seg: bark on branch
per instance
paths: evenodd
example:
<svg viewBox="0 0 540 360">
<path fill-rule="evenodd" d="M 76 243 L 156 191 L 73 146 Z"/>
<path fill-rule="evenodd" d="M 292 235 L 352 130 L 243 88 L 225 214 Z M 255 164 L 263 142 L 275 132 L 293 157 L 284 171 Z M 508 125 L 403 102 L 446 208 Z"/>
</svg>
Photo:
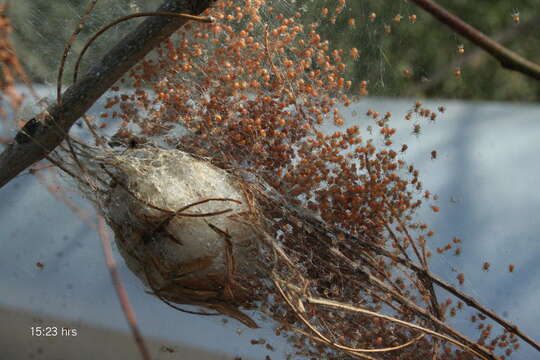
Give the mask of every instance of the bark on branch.
<svg viewBox="0 0 540 360">
<path fill-rule="evenodd" d="M 84 77 L 68 88 L 63 95 L 61 105 L 55 104 L 50 106 L 43 115 L 29 120 L 16 136 L 14 142 L 10 144 L 0 156 L 0 188 L 28 167 L 42 159 L 62 142 L 72 125 L 119 79 L 133 66 L 141 60 L 154 48 L 187 22 L 186 19 L 160 16 L 148 18 L 110 50 L 99 63 L 93 66 Z M 157 11 L 183 13 L 198 15 L 210 6 L 213 0 L 166 0 Z"/>
<path fill-rule="evenodd" d="M 448 77 L 448 68 L 453 69 L 460 67 L 466 64 L 474 64 L 473 68 L 480 68 L 488 56 L 482 48 L 476 48 L 475 50 L 468 52 L 464 55 L 460 56 L 447 67 L 441 69 L 429 77 L 429 81 L 418 84 L 411 88 L 407 89 L 405 95 L 410 97 L 425 93 L 435 88 Z M 528 36 L 540 26 L 540 16 L 537 16 L 525 22 L 523 22 L 518 25 L 513 26 L 491 36 L 492 39 L 501 44 L 508 43 L 518 37 Z"/>
<path fill-rule="evenodd" d="M 477 45 L 489 53 L 500 62 L 501 66 L 510 70 L 514 70 L 537 80 L 540 80 L 540 65 L 537 64 L 522 57 L 518 54 L 503 46 L 478 30 L 468 24 L 431 0 L 410 0 L 414 3 L 421 7 L 437 19 L 461 35 Z"/>
</svg>

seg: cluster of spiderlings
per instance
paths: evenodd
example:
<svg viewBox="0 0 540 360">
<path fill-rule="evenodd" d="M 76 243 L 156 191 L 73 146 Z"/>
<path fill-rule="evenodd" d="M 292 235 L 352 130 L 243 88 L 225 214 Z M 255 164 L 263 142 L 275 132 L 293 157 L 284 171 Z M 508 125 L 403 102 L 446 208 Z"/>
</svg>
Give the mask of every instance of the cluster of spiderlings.
<svg viewBox="0 0 540 360">
<path fill-rule="evenodd" d="M 366 96 L 367 81 L 354 83 L 346 78 L 344 56 L 358 57 L 358 49 L 332 49 L 317 31 L 317 24 L 302 24 L 300 12 L 286 15 L 260 0 L 239 1 L 219 1 L 206 13 L 217 20 L 212 24 L 189 23 L 158 49 L 156 56 L 149 58 L 132 70 L 123 82 L 133 85 L 135 92 L 113 95 L 107 102 L 108 111 L 101 117 L 121 119 L 121 132 L 128 134 L 136 129 L 137 135 L 151 139 L 165 139 L 166 144 L 209 158 L 218 166 L 234 171 L 240 168 L 261 178 L 277 193 L 291 203 L 308 209 L 336 232 L 331 237 L 316 225 L 307 226 L 301 214 L 270 200 L 259 199 L 265 216 L 273 221 L 271 229 L 295 265 L 294 269 L 281 259 L 281 277 L 312 295 L 354 304 L 428 327 L 431 323 L 395 299 L 400 297 L 443 320 L 448 312 L 453 317 L 463 306 L 451 307 L 452 299 L 439 304 L 428 283 L 411 270 L 397 265 L 392 256 L 406 257 L 427 268 L 430 255 L 426 240 L 435 234 L 427 225 L 415 220 L 414 214 L 422 204 L 437 200 L 421 184 L 418 170 L 403 159 L 409 145 L 394 143 L 395 128 L 391 126 L 391 115 L 369 110 L 368 134 L 358 125 L 329 134 L 322 133 L 321 126 L 330 123 L 340 129 L 345 123 L 341 110 L 351 104 L 350 89 Z M 275 289 L 269 286 L 267 301 L 261 306 L 280 323 L 277 334 L 297 329 L 304 330 L 292 338 L 299 355 L 316 358 L 337 356 L 334 350 L 306 335 L 309 331 L 296 313 L 301 312 L 316 329 L 332 336 L 333 343 L 353 348 L 376 348 L 395 347 L 417 337 L 418 333 L 381 318 L 336 310 L 330 310 L 304 303 L 295 311 L 284 305 Z M 438 350 L 441 359 L 469 358 L 468 354 L 447 346 L 439 347 L 427 336 L 397 351 L 377 354 L 378 358 L 430 358 Z M 421 134 L 422 121 L 435 121 L 438 115 L 417 102 L 404 119 L 415 119 L 411 133 Z M 362 264 L 363 271 L 380 280 L 385 288 L 372 286 L 352 268 L 343 263 L 336 266 L 336 253 L 346 255 L 353 263 Z M 358 246 L 346 233 L 390 251 L 390 258 Z M 346 3 L 341 1 L 333 16 L 338 16 Z M 438 251 L 442 253 L 460 242 L 454 241 Z M 457 278 L 460 285 L 465 279 L 461 273 Z M 430 205 L 433 212 L 439 212 L 439 206 Z M 435 149 L 430 156 L 437 159 Z"/>
<path fill-rule="evenodd" d="M 471 316 L 469 320 L 473 323 L 480 334 L 477 341 L 480 344 L 485 346 L 492 351 L 501 350 L 504 355 L 499 356 L 499 359 L 504 360 L 508 358 L 512 353 L 520 348 L 520 344 L 516 335 L 503 328 L 500 334 L 496 335 L 493 334 L 494 331 L 493 324 L 486 321 L 486 317 L 479 313 Z"/>
<path fill-rule="evenodd" d="M 113 97 L 108 105 L 112 106 L 120 103 L 121 113 L 111 113 L 112 117 L 122 117 L 125 126 L 130 122 L 138 124 L 143 135 L 160 135 L 179 124 L 189 133 L 183 138 L 170 140 L 187 144 L 213 156 L 223 152 L 239 163 L 246 163 L 262 172 L 272 172 L 285 166 L 295 154 L 291 146 L 313 132 L 313 125 L 331 117 L 338 123 L 343 122 L 338 111 L 330 113 L 337 101 L 350 102 L 344 90 L 352 86 L 352 82 L 346 81 L 341 74 L 344 69 L 341 52 L 337 51 L 330 54 L 328 42 L 322 41 L 314 26 L 308 28 L 298 23 L 299 13 L 286 17 L 265 7 L 265 15 L 260 13 L 263 1 L 252 1 L 241 5 L 230 2 L 218 2 L 210 14 L 218 20 L 213 24 L 187 26 L 179 33 L 177 41 L 171 40 L 161 49 L 159 58 L 145 61 L 131 73 L 131 81 L 136 89 L 135 94 L 126 94 Z M 278 25 L 270 26 L 260 16 L 274 16 Z M 136 116 L 137 109 L 144 108 L 151 116 Z M 152 82 L 152 95 L 147 87 Z"/>
</svg>

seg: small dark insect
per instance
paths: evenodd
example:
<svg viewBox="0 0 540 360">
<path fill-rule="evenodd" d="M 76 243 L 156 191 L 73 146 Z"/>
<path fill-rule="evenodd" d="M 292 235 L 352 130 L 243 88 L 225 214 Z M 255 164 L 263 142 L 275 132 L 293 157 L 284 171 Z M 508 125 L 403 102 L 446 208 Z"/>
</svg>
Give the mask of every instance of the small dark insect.
<svg viewBox="0 0 540 360">
<path fill-rule="evenodd" d="M 176 352 L 176 350 L 174 348 L 166 346 L 164 346 L 160 349 L 165 352 L 172 353 Z"/>
<path fill-rule="evenodd" d="M 122 133 L 118 133 L 113 135 L 108 143 L 109 146 L 114 147 L 125 147 L 130 149 L 134 149 L 143 144 L 146 143 L 146 139 L 142 138 L 129 134 Z"/>
<path fill-rule="evenodd" d="M 35 118 L 32 118 L 25 124 L 23 128 L 19 131 L 15 137 L 15 141 L 19 144 L 21 144 L 29 142 L 32 136 L 37 133 L 37 131 L 44 125 L 40 121 Z"/>
</svg>

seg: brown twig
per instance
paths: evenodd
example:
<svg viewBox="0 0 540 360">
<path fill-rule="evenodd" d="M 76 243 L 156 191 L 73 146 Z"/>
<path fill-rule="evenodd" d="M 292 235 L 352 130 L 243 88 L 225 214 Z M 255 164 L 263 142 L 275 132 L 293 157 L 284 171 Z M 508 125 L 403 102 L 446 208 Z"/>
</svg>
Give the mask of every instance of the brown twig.
<svg viewBox="0 0 540 360">
<path fill-rule="evenodd" d="M 155 16 L 170 17 L 174 17 L 197 21 L 202 22 L 210 23 L 214 20 L 209 17 L 204 17 L 181 13 L 157 12 L 145 12 L 141 13 L 137 13 L 122 17 L 110 23 L 102 28 L 88 40 L 78 57 L 75 66 L 73 77 L 73 82 L 76 82 L 77 80 L 80 64 L 84 55 L 93 42 L 100 36 L 109 29 L 118 24 L 134 18 Z"/>
<path fill-rule="evenodd" d="M 150 294 L 154 295 L 163 302 L 170 307 L 178 311 L 194 315 L 211 316 L 218 316 L 223 315 L 219 312 L 213 313 L 201 312 L 188 310 L 181 308 L 177 305 L 173 304 L 163 297 L 160 290 L 156 288 L 152 278 L 149 273 L 148 269 L 145 265 L 143 268 L 148 285 L 152 291 Z M 150 258 L 153 263 L 154 268 L 158 269 L 160 267 L 155 262 L 156 260 L 151 257 Z M 190 304 L 194 306 L 196 304 Z"/>
<path fill-rule="evenodd" d="M 467 295 L 448 283 L 439 278 L 432 273 L 427 271 L 422 267 L 402 257 L 392 255 L 389 251 L 378 245 L 368 235 L 354 236 L 348 233 L 328 225 L 319 220 L 301 213 L 297 211 L 294 207 L 288 206 L 289 211 L 290 211 L 303 220 L 304 227 L 309 227 L 314 234 L 318 234 L 317 238 L 323 242 L 325 238 L 338 234 L 343 234 L 350 243 L 356 244 L 355 249 L 350 248 L 348 251 L 355 252 L 366 249 L 390 259 L 416 272 L 419 277 L 427 277 L 431 282 L 444 289 L 458 298 L 468 305 L 476 309 L 502 326 L 509 331 L 515 334 L 534 348 L 540 351 L 540 345 L 524 333 L 515 325 L 505 320 L 492 311 L 482 305 L 472 297 Z M 266 200 L 270 200 L 276 206 L 288 207 L 282 203 L 271 200 L 267 196 Z M 440 325 L 446 325 L 433 316 L 431 320 Z M 377 279 L 370 276 L 370 279 Z M 326 245 L 331 247 L 331 244 Z"/>
<path fill-rule="evenodd" d="M 441 69 L 431 76 L 429 76 L 429 81 L 423 82 L 407 89 L 406 90 L 405 96 L 411 96 L 427 92 L 434 88 L 449 76 L 448 72 L 448 68 L 454 69 L 459 68 L 466 64 L 474 64 L 474 68 L 479 68 L 483 62 L 484 58 L 487 58 L 486 53 L 480 48 L 476 48 L 476 49 L 458 57 L 447 67 Z M 492 39 L 502 44 L 506 43 L 518 36 L 524 36 L 540 26 L 540 16 L 536 16 L 528 21 L 519 24 L 506 29 L 492 36 Z"/>
<path fill-rule="evenodd" d="M 233 247 L 230 234 L 227 232 L 208 222 L 208 226 L 220 236 L 224 240 L 225 248 L 225 266 L 226 270 L 225 275 L 225 285 L 223 291 L 224 296 L 230 299 L 234 299 L 233 286 L 234 278 L 236 271 L 236 266 L 233 253 Z"/>
<path fill-rule="evenodd" d="M 29 166 L 42 159 L 64 140 L 64 133 L 68 133 L 71 126 L 78 119 L 93 105 L 102 94 L 155 47 L 188 21 L 187 19 L 170 17 L 149 17 L 134 30 L 125 37 L 103 57 L 101 61 L 89 70 L 87 74 L 64 92 L 62 105 L 52 104 L 47 110 L 52 119 L 42 123 L 35 119 L 28 121 L 15 138 L 15 143 L 9 145 L 0 155 L 0 188 Z M 196 2 L 189 0 L 166 0 L 158 10 L 160 12 L 191 13 L 199 14 L 210 6 L 213 0 L 201 0 Z M 57 126 L 65 131 L 63 133 L 53 131 L 51 121 L 55 121 Z M 29 141 L 32 136 L 37 142 Z"/>
<path fill-rule="evenodd" d="M 487 359 L 484 356 L 468 346 L 452 338 L 429 329 L 392 317 L 350 305 L 330 300 L 320 298 L 308 297 L 306 301 L 313 304 L 317 304 L 346 310 L 354 312 L 357 312 L 381 318 L 401 325 L 413 329 L 417 330 L 449 342 L 470 352 L 483 359 Z"/>
<path fill-rule="evenodd" d="M 66 60 L 70 50 L 78 35 L 83 28 L 85 23 L 89 17 L 98 0 L 91 0 L 88 4 L 80 21 L 75 30 L 66 44 L 61 58 L 57 79 L 57 102 L 60 106 L 62 102 L 61 96 L 62 82 L 64 68 Z"/>
<path fill-rule="evenodd" d="M 75 205 L 69 198 L 61 188 L 57 186 L 51 181 L 49 181 L 43 172 L 32 169 L 30 169 L 29 172 L 36 177 L 37 180 L 46 188 L 49 193 L 59 201 L 64 203 L 72 212 L 80 218 L 82 222 L 89 226 L 91 228 L 96 229 L 96 224 L 89 218 L 91 218 L 90 214 Z M 53 170 L 52 168 L 45 169 L 53 176 L 58 176 L 58 172 Z"/>
<path fill-rule="evenodd" d="M 272 279 L 276 288 L 281 296 L 305 326 L 311 330 L 316 335 L 315 339 L 343 351 L 357 355 L 360 353 L 382 353 L 401 349 L 410 345 L 421 339 L 424 335 L 422 334 L 414 339 L 398 346 L 376 349 L 369 349 L 353 348 L 342 345 L 328 338 L 313 326 L 300 312 L 286 294 L 280 285 L 275 273 Z M 394 318 L 365 310 L 361 311 L 370 315 L 379 317 L 402 324 L 405 323 L 409 327 L 417 329 L 433 335 L 437 334 L 438 335 L 457 345 L 462 345 L 462 344 L 441 334 L 435 332 Z M 314 304 L 335 305 L 334 302 L 324 303 L 324 299 L 318 299 L 310 297 L 306 297 L 307 301 Z"/>
<path fill-rule="evenodd" d="M 138 328 L 135 314 L 129 302 L 128 296 L 118 273 L 116 263 L 112 254 L 109 237 L 105 227 L 105 221 L 103 217 L 99 215 L 98 222 L 98 228 L 107 267 L 110 273 L 112 281 L 118 296 L 121 306 L 132 332 L 135 341 L 144 360 L 150 360 L 151 358 L 150 353 Z"/>
<path fill-rule="evenodd" d="M 497 358 L 488 349 L 481 345 L 476 343 L 450 326 L 442 320 L 439 319 L 429 311 L 427 311 L 396 292 L 383 282 L 373 276 L 369 275 L 369 281 L 374 285 L 381 289 L 384 292 L 391 295 L 393 299 L 409 309 L 414 313 L 432 322 L 434 326 L 450 334 L 463 343 L 474 350 L 477 353 L 481 354 L 483 358 L 494 360 Z"/>
<path fill-rule="evenodd" d="M 366 277 L 370 284 L 376 287 L 384 293 L 416 315 L 421 317 L 430 322 L 436 329 L 435 331 L 439 333 L 443 332 L 451 336 L 457 341 L 465 345 L 476 353 L 487 359 L 495 359 L 494 355 L 487 349 L 471 340 L 445 323 L 430 312 L 420 307 L 391 288 L 381 280 L 374 276 L 361 270 L 351 258 L 341 252 L 337 256 L 355 269 L 357 274 L 361 272 L 363 278 Z M 365 246 L 366 249 L 374 250 L 377 254 L 389 257 L 399 263 L 404 262 L 414 265 L 413 270 L 417 269 L 422 272 L 418 276 L 425 274 L 425 270 L 421 267 L 402 258 L 393 255 L 383 248 L 373 244 L 373 241 L 364 241 L 361 239 L 342 232 L 306 215 L 296 212 L 293 207 L 282 204 L 282 208 L 291 210 L 293 213 L 286 216 L 296 215 L 303 224 L 304 231 L 310 234 L 314 239 L 319 240 L 323 243 L 325 238 L 331 238 L 339 233 L 343 234 L 355 244 L 355 248 L 360 248 L 365 244 L 370 246 Z M 326 245 L 331 249 L 332 245 L 331 242 Z M 279 206 L 276 202 L 273 206 Z M 349 241 L 345 240 L 343 241 L 349 243 Z M 332 346 L 335 344 L 328 344 Z"/>
<path fill-rule="evenodd" d="M 430 272 L 427 272 L 420 266 L 400 257 L 394 256 L 386 250 L 368 241 L 365 241 L 358 238 L 353 238 L 359 246 L 364 246 L 378 254 L 392 259 L 404 266 L 405 266 L 415 271 L 419 276 L 429 278 L 430 281 L 457 297 L 469 306 L 471 306 L 498 323 L 509 331 L 515 334 L 536 349 L 540 351 L 540 345 L 531 338 L 525 334 L 515 325 L 503 319 L 494 312 L 488 309 L 470 296 L 465 294 L 451 285 L 447 283 Z"/>
<path fill-rule="evenodd" d="M 466 336 L 458 332 L 443 322 L 443 320 L 418 306 L 392 289 L 382 281 L 369 274 L 365 273 L 371 283 L 381 289 L 385 293 L 391 295 L 394 300 L 400 303 L 404 306 L 410 309 L 415 313 L 429 320 L 437 327 L 446 331 L 480 353 L 485 357 L 492 359 L 495 359 L 486 349 L 468 339 Z M 421 268 L 425 272 L 417 274 L 420 276 L 428 277 L 432 275 Z M 399 257 L 390 255 L 390 258 L 395 260 Z M 345 260 L 350 263 L 354 261 L 349 259 Z M 341 257 L 347 258 L 343 253 Z M 411 263 L 419 268 L 416 264 Z"/>
<path fill-rule="evenodd" d="M 236 204 L 241 204 L 241 201 L 235 199 L 229 198 L 207 198 L 195 202 L 185 206 L 177 210 L 174 214 L 179 216 L 183 216 L 190 217 L 188 216 L 197 217 L 202 217 L 219 215 L 225 213 L 232 211 L 232 209 L 226 209 L 219 211 L 208 213 L 202 213 L 198 214 L 190 213 L 183 213 L 183 211 L 195 206 L 212 201 L 231 202 L 238 203 Z"/>
<path fill-rule="evenodd" d="M 476 29 L 431 0 L 410 0 L 455 31 L 480 47 L 489 53 L 500 62 L 501 66 L 521 73 L 537 80 L 540 80 L 540 65 L 526 59 L 502 45 Z"/>
</svg>

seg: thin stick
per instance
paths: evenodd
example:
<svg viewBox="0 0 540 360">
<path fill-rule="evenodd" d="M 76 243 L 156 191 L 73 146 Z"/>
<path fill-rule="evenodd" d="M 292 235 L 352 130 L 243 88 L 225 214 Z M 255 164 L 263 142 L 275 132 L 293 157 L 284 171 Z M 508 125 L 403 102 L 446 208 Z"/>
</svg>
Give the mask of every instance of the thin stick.
<svg viewBox="0 0 540 360">
<path fill-rule="evenodd" d="M 157 289 L 154 285 L 153 280 L 150 275 L 146 266 L 143 268 L 148 284 L 152 291 L 150 294 L 154 295 L 164 303 L 172 308 L 181 312 L 195 315 L 210 316 L 219 316 L 223 314 L 217 312 L 215 313 L 200 312 L 187 310 L 179 307 L 165 299 L 160 293 L 161 290 Z M 157 265 L 152 257 L 150 257 L 151 261 L 152 261 L 155 268 L 158 269 Z M 188 305 L 197 306 L 194 304 L 186 304 Z"/>
<path fill-rule="evenodd" d="M 340 233 L 346 236 L 350 240 L 354 239 L 356 245 L 355 249 L 350 248 L 347 250 L 353 252 L 362 248 L 373 250 L 380 255 L 388 257 L 409 268 L 419 272 L 418 276 L 427 276 L 436 283 L 443 282 L 419 266 L 405 259 L 398 256 L 394 256 L 385 249 L 374 244 L 368 240 L 364 240 L 333 227 L 331 227 L 319 220 L 296 212 L 292 206 L 283 205 L 290 210 L 295 212 L 295 215 L 302 219 L 306 230 L 314 235 L 319 241 L 326 242 L 322 239 Z M 494 359 L 494 356 L 486 349 L 472 341 L 452 328 L 430 313 L 410 301 L 394 291 L 380 280 L 369 274 L 363 273 L 368 276 L 370 282 L 384 291 L 392 295 L 394 299 L 414 312 L 430 321 L 470 346 L 487 358 Z M 476 303 L 478 309 L 487 314 L 490 311 Z M 445 284 L 453 290 L 449 290 L 457 296 L 458 290 L 454 289 L 451 285 Z M 327 244 L 330 248 L 332 244 Z M 348 264 L 353 260 L 348 260 Z"/>
<path fill-rule="evenodd" d="M 48 192 L 59 201 L 63 202 L 72 212 L 80 218 L 83 223 L 92 228 L 96 229 L 96 225 L 90 218 L 90 214 L 79 208 L 69 200 L 68 196 L 59 188 L 57 189 L 54 185 L 54 183 L 49 181 L 43 172 L 31 169 L 30 168 L 29 172 L 36 177 L 39 182 L 44 186 L 45 186 Z M 46 168 L 53 176 L 59 174 L 51 169 L 52 168 Z"/>
<path fill-rule="evenodd" d="M 91 0 L 88 4 L 80 21 L 64 48 L 60 63 L 57 80 L 57 102 L 60 107 L 62 104 L 62 95 L 61 97 L 62 80 L 65 63 L 70 50 L 78 35 L 83 28 L 85 23 L 89 17 L 91 13 L 97 2 L 97 0 Z M 64 135 L 66 139 L 70 152 L 75 162 L 81 171 L 86 174 L 85 170 L 82 166 L 73 148 L 70 138 L 69 134 L 66 132 Z M 63 131 L 60 127 L 59 131 Z"/>
<path fill-rule="evenodd" d="M 114 21 L 103 27 L 89 39 L 83 48 L 76 62 L 74 70 L 73 79 L 74 84 L 77 80 L 80 64 L 84 55 L 92 43 L 101 35 L 109 29 L 116 25 L 120 23 L 134 18 L 143 17 L 155 16 L 174 17 L 178 17 L 183 18 L 189 20 L 193 20 L 208 23 L 212 23 L 213 19 L 210 17 L 204 17 L 181 13 L 155 12 L 144 12 L 140 13 L 137 13 L 122 17 Z"/>
<path fill-rule="evenodd" d="M 368 353 L 379 353 L 393 351 L 406 347 L 421 339 L 424 335 L 422 334 L 414 339 L 398 346 L 378 349 L 369 349 L 353 348 L 339 344 L 327 338 L 319 331 L 315 328 L 309 322 L 296 308 L 292 302 L 287 296 L 279 284 L 279 279 L 274 275 L 272 279 L 282 298 L 284 299 L 294 312 L 307 327 L 316 334 L 319 339 L 328 344 L 343 351 L 354 353 L 354 354 L 367 352 Z M 372 314 L 382 317 L 397 320 L 393 318 L 375 313 Z M 417 330 L 424 329 L 413 324 L 409 324 L 416 327 Z M 307 300 L 311 302 L 310 299 L 320 300 L 319 299 L 308 297 Z M 397 321 L 404 322 L 399 320 Z"/>
<path fill-rule="evenodd" d="M 227 232 L 208 222 L 208 226 L 219 235 L 223 238 L 225 245 L 225 259 L 226 277 L 225 281 L 226 283 L 223 290 L 223 294 L 230 299 L 234 299 L 233 287 L 234 277 L 236 270 L 236 266 L 233 254 L 233 247 L 231 239 L 231 235 Z"/>
<path fill-rule="evenodd" d="M 452 338 L 429 329 L 392 317 L 381 314 L 357 307 L 321 298 L 306 297 L 306 299 L 309 303 L 329 306 L 331 307 L 343 309 L 354 312 L 358 312 L 373 316 L 379 317 L 399 324 L 431 335 L 440 338 L 468 351 L 481 358 L 486 360 L 488 359 L 468 346 Z"/>
<path fill-rule="evenodd" d="M 408 88 L 403 96 L 408 97 L 415 96 L 421 93 L 425 93 L 431 89 L 436 88 L 448 75 L 447 68 L 456 68 L 461 67 L 466 64 L 477 64 L 474 66 L 478 66 L 487 60 L 482 56 L 486 55 L 485 51 L 481 48 L 476 48 L 475 50 L 469 51 L 463 56 L 461 56 L 454 60 L 448 67 L 444 67 L 436 72 L 430 77 L 430 81 L 420 83 Z M 492 39 L 502 44 L 514 39 L 519 36 L 521 38 L 538 28 L 540 25 L 540 16 L 536 16 L 528 21 L 513 26 L 491 36 Z M 489 59 L 489 55 L 485 58 Z"/>
<path fill-rule="evenodd" d="M 492 311 L 482 305 L 472 297 L 455 288 L 455 287 L 444 281 L 432 273 L 427 271 L 421 267 L 401 257 L 394 257 L 389 252 L 384 249 L 365 241 L 355 238 L 359 243 L 359 245 L 363 245 L 377 253 L 395 260 L 402 265 L 407 267 L 417 272 L 419 276 L 427 277 L 434 283 L 452 294 L 468 305 L 476 309 L 498 323 L 509 331 L 515 334 L 536 349 L 540 351 L 540 345 L 531 338 L 525 334 L 515 325 L 505 320 Z"/>
<path fill-rule="evenodd" d="M 112 254 L 108 233 L 105 228 L 105 221 L 103 217 L 99 216 L 98 221 L 99 233 L 102 244 L 104 254 L 107 267 L 110 273 L 112 281 L 114 286 L 123 311 L 127 321 L 131 329 L 134 339 L 144 360 L 150 360 L 151 356 L 138 327 L 135 314 L 129 302 L 128 296 L 118 273 L 116 263 Z"/>
<path fill-rule="evenodd" d="M 499 61 L 502 66 L 508 69 L 519 72 L 540 81 L 540 65 L 526 59 L 502 45 L 476 29 L 431 0 L 410 0 L 419 6 L 456 32 L 460 34 L 486 51 Z"/>
<path fill-rule="evenodd" d="M 320 338 L 315 335 L 310 334 L 307 332 L 301 329 L 295 327 L 291 327 L 292 330 L 309 338 L 320 342 L 327 343 L 323 340 L 325 339 Z M 348 355 L 354 358 L 359 358 L 371 360 L 378 360 L 368 355 L 360 353 L 355 353 L 349 352 Z M 329 345 L 334 348 L 339 349 L 331 343 L 327 345 Z"/>
<path fill-rule="evenodd" d="M 531 338 L 525 334 L 515 325 L 505 320 L 492 311 L 483 306 L 471 296 L 467 295 L 420 266 L 402 257 L 394 256 L 387 250 L 377 245 L 370 239 L 362 239 L 358 237 L 337 229 L 330 228 L 316 219 L 308 218 L 298 215 L 305 220 L 305 225 L 309 224 L 323 233 L 323 237 L 327 233 L 341 233 L 354 243 L 358 245 L 357 251 L 363 247 L 373 251 L 378 254 L 394 260 L 402 265 L 407 267 L 422 276 L 429 278 L 435 284 L 441 287 L 463 301 L 469 306 L 475 308 L 488 317 L 492 319 L 508 330 L 516 335 L 536 349 L 540 351 L 540 345 Z M 356 249 L 348 249 L 353 252 Z"/>
<path fill-rule="evenodd" d="M 73 44 L 81 30 L 84 28 L 85 23 L 89 17 L 98 0 L 91 0 L 88 4 L 80 21 L 70 38 L 66 44 L 62 56 L 59 68 L 57 79 L 57 102 L 60 106 L 62 102 L 61 94 L 62 81 L 65 62 Z"/>
<path fill-rule="evenodd" d="M 73 84 L 63 93 L 61 106 L 55 103 L 49 106 L 47 110 L 51 117 L 57 121 L 58 126 L 68 132 L 73 123 L 82 116 L 95 102 L 104 93 L 133 66 L 137 63 L 154 48 L 188 21 L 182 18 L 149 17 L 140 25 L 121 40 L 82 78 L 77 83 Z M 44 158 L 48 153 L 56 148 L 64 139 L 64 135 L 60 134 L 34 119 L 27 122 L 15 138 L 15 142 L 8 146 L 0 155 L 0 188 L 32 164 Z M 182 13 L 191 12 L 199 14 L 210 6 L 213 0 L 184 1 L 172 0 L 165 0 L 157 12 L 175 12 Z M 30 136 L 36 139 L 40 146 L 30 140 Z"/>
</svg>

